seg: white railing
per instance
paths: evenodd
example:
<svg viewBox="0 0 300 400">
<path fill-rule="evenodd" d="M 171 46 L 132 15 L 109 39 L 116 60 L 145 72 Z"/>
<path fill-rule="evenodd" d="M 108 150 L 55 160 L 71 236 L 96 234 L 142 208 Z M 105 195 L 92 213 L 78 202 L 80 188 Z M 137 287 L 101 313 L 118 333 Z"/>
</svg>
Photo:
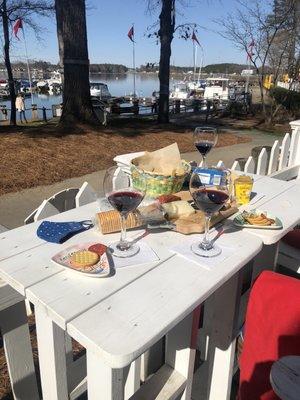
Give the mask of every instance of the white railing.
<svg viewBox="0 0 300 400">
<path fill-rule="evenodd" d="M 262 148 L 256 162 L 252 156 L 249 156 L 243 168 L 236 159 L 231 166 L 231 170 L 240 171 L 246 173 L 252 173 L 260 175 L 268 175 L 274 178 L 284 180 L 290 180 L 296 178 L 300 178 L 300 120 L 297 120 L 290 123 L 292 133 L 286 133 L 280 145 L 279 140 L 275 140 L 271 149 L 269 157 L 266 148 Z M 120 168 L 130 174 L 130 164 L 132 158 L 142 155 L 143 151 L 139 153 L 135 153 L 120 155 L 114 158 L 114 160 Z M 226 167 L 221 159 L 217 164 L 220 167 Z"/>
<path fill-rule="evenodd" d="M 286 133 L 282 141 L 281 146 L 277 139 L 273 144 L 269 158 L 266 148 L 262 149 L 259 155 L 256 164 L 253 157 L 249 156 L 243 169 L 236 159 L 231 167 L 232 170 L 241 171 L 247 173 L 253 173 L 261 175 L 269 175 L 274 178 L 288 180 L 295 178 L 300 178 L 300 120 L 290 122 L 292 133 Z M 217 165 L 223 165 L 222 161 L 220 160 Z"/>
</svg>

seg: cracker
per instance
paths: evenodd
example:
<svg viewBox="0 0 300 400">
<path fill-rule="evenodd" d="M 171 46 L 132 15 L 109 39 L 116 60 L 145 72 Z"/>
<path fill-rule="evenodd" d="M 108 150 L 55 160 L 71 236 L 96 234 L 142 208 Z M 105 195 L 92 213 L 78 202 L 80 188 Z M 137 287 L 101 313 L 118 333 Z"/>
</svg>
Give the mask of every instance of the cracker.
<svg viewBox="0 0 300 400">
<path fill-rule="evenodd" d="M 100 257 L 97 253 L 87 250 L 81 250 L 72 254 L 72 255 L 70 259 L 70 263 L 73 267 L 78 268 L 84 268 L 89 267 L 94 265 L 98 262 Z"/>
</svg>

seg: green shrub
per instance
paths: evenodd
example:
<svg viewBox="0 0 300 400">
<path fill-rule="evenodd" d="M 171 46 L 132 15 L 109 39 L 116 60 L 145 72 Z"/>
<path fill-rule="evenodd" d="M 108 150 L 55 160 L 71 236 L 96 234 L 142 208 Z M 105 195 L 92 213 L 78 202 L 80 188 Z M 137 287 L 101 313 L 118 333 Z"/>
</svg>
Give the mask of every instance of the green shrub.
<svg viewBox="0 0 300 400">
<path fill-rule="evenodd" d="M 283 88 L 279 87 L 275 87 L 270 89 L 269 93 L 270 97 L 274 99 L 277 104 L 281 104 L 283 106 L 288 110 L 293 111 L 299 111 L 300 109 L 300 92 L 293 91 Z"/>
</svg>

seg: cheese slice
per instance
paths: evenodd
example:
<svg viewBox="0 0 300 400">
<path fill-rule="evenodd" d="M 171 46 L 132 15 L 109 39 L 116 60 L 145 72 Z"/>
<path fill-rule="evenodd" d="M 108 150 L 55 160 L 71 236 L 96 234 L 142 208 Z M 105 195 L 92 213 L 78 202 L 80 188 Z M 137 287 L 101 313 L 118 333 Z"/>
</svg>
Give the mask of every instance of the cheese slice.
<svg viewBox="0 0 300 400">
<path fill-rule="evenodd" d="M 169 219 L 177 219 L 183 216 L 187 216 L 191 215 L 195 213 L 195 209 L 186 201 L 180 200 L 181 201 L 176 201 L 168 203 L 165 203 L 161 206 L 163 209 L 167 214 Z"/>
</svg>

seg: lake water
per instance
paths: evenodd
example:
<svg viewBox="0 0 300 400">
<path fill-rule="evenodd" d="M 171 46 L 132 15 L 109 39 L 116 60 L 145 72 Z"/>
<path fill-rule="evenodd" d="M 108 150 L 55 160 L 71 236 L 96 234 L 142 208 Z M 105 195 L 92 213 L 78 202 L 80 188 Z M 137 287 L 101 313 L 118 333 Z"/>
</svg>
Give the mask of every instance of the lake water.
<svg viewBox="0 0 300 400">
<path fill-rule="evenodd" d="M 98 74 L 89 76 L 91 81 L 106 83 L 112 96 L 118 96 L 129 95 L 133 93 L 133 74 L 130 73 L 119 75 L 111 74 Z M 136 74 L 136 92 L 139 97 L 151 97 L 152 92 L 159 89 L 159 82 L 157 74 Z M 43 106 L 50 110 L 53 104 L 60 104 L 62 100 L 61 95 L 33 94 L 33 103 L 37 105 L 40 109 Z M 28 96 L 25 100 L 25 105 L 28 110 L 31 106 L 31 98 Z M 2 101 L 0 104 L 5 105 L 9 110 L 10 106 L 10 101 Z M 178 80 L 172 78 L 170 82 L 170 89 Z M 52 118 L 52 111 L 47 110 L 47 117 Z M 31 111 L 26 111 L 26 117 L 31 119 Z M 39 117 L 42 118 L 42 112 L 39 110 Z"/>
</svg>

